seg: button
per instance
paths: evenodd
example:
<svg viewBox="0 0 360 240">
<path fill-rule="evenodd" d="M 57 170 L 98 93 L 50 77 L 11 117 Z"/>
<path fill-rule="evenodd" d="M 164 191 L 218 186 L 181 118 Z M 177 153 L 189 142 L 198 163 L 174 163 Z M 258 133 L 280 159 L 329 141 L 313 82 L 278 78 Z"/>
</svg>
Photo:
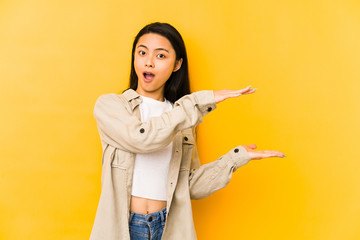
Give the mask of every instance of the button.
<svg viewBox="0 0 360 240">
<path fill-rule="evenodd" d="M 188 138 L 186 137 L 183 138 L 185 139 L 183 140 L 188 141 Z"/>
<path fill-rule="evenodd" d="M 235 151 L 233 152 L 238 153 L 239 151 L 239 149 L 237 148 L 233 150 Z"/>
<path fill-rule="evenodd" d="M 148 220 L 150 222 L 154 219 L 150 216 Z"/>
<path fill-rule="evenodd" d="M 144 133 L 145 131 L 144 127 L 143 129 L 142 127 L 140 130 L 140 133 Z"/>
<path fill-rule="evenodd" d="M 207 111 L 209 112 L 212 111 L 212 107 L 208 107 Z"/>
</svg>

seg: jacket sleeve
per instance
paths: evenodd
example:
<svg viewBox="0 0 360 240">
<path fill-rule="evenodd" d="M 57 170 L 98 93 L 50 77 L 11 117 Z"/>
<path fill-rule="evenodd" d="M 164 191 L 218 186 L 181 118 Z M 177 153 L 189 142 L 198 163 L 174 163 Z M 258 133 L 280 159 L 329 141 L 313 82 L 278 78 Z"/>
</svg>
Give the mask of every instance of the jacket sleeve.
<svg viewBox="0 0 360 240">
<path fill-rule="evenodd" d="M 236 171 L 240 167 L 246 164 L 251 160 L 250 156 L 244 147 L 240 146 L 234 148 L 226 154 L 222 156 L 215 161 L 200 166 L 200 162 L 197 153 L 196 146 L 194 146 L 194 151 L 192 161 L 192 168 L 190 171 L 189 181 L 190 191 L 190 195 L 191 199 L 202 199 L 223 188 L 228 184 L 232 176 L 232 173 Z"/>
<path fill-rule="evenodd" d="M 101 95 L 96 101 L 93 113 L 97 124 L 101 140 L 108 144 L 125 151 L 136 153 L 145 153 L 152 152 L 165 147 L 172 141 L 177 132 L 187 128 L 193 127 L 202 122 L 202 117 L 211 111 L 216 108 L 216 104 L 213 91 L 200 91 L 184 96 L 175 102 L 172 110 L 164 113 L 158 117 L 152 117 L 148 122 L 142 122 L 126 108 L 127 103 L 120 96 L 113 93 Z"/>
</svg>

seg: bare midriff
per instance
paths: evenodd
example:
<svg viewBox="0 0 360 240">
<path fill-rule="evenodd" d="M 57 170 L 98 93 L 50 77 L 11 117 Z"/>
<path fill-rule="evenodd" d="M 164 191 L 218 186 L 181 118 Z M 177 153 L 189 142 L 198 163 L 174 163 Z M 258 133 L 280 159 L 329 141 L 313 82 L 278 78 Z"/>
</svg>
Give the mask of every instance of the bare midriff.
<svg viewBox="0 0 360 240">
<path fill-rule="evenodd" d="M 131 196 L 131 199 L 130 210 L 133 212 L 141 214 L 147 214 L 151 213 L 156 212 L 166 207 L 166 201 L 156 200 L 138 197 L 136 196 Z"/>
</svg>

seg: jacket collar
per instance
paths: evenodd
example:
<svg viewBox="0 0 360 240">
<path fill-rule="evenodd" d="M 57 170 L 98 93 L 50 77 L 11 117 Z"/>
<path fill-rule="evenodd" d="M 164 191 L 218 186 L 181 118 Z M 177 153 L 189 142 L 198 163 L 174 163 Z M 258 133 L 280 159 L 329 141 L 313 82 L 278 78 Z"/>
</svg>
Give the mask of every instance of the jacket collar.
<svg viewBox="0 0 360 240">
<path fill-rule="evenodd" d="M 124 97 L 128 102 L 133 112 L 134 108 L 138 106 L 142 101 L 142 99 L 138 93 L 134 90 L 130 88 L 123 92 L 123 94 L 122 94 Z"/>
<path fill-rule="evenodd" d="M 142 101 L 143 101 L 140 95 L 134 90 L 130 88 L 126 90 L 122 94 L 128 102 L 131 107 L 132 112 Z M 172 103 L 171 103 L 172 105 L 174 104 Z"/>
</svg>

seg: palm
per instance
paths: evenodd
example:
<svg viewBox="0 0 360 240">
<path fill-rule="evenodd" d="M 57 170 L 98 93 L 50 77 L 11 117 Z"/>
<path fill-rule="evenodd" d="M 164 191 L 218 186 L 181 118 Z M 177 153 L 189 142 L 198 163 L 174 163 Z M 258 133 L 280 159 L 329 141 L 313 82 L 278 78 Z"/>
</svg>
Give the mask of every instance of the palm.
<svg viewBox="0 0 360 240">
<path fill-rule="evenodd" d="M 247 94 L 254 93 L 256 89 L 250 89 L 251 86 L 246 87 L 246 88 L 238 90 L 232 90 L 226 89 L 214 91 L 214 95 L 216 103 L 219 103 L 229 98 L 238 97 L 238 96 Z"/>
<path fill-rule="evenodd" d="M 258 160 L 264 158 L 277 157 L 281 157 L 281 158 L 285 156 L 285 154 L 279 151 L 271 150 L 260 151 L 254 150 L 258 147 L 254 144 L 249 144 L 251 145 L 242 145 L 246 150 L 249 154 L 252 160 Z"/>
</svg>

